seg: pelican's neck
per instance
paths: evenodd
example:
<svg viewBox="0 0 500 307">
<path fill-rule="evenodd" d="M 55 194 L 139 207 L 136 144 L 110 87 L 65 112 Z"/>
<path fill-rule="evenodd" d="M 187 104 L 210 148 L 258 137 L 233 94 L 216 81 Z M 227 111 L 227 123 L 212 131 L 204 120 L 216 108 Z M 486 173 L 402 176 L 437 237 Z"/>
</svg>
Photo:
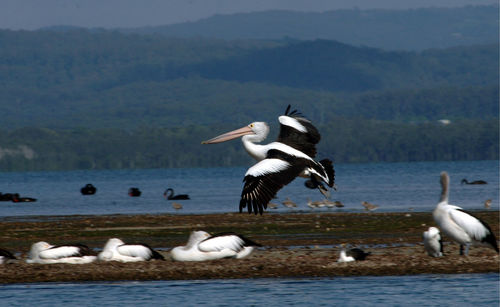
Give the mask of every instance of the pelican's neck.
<svg viewBox="0 0 500 307">
<path fill-rule="evenodd" d="M 260 142 L 265 139 L 266 136 L 263 137 L 258 135 L 246 135 L 242 137 L 242 142 L 244 146 L 244 147 L 248 154 L 258 161 L 260 161 L 266 158 L 267 150 L 265 149 L 265 145 L 256 144 L 253 142 Z"/>
<path fill-rule="evenodd" d="M 440 198 L 440 203 L 443 202 L 448 202 L 449 188 L 449 177 L 447 173 L 442 171 L 440 181 L 442 189 L 441 195 Z"/>
</svg>

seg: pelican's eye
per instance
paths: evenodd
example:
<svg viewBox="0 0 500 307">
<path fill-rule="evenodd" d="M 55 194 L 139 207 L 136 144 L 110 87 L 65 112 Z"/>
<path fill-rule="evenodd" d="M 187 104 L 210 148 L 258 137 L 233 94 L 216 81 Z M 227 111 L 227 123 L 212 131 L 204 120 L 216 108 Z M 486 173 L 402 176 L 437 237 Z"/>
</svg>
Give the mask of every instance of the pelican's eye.
<svg viewBox="0 0 500 307">
<path fill-rule="evenodd" d="M 252 128 L 254 127 L 254 124 L 250 124 L 249 127 Z"/>
</svg>

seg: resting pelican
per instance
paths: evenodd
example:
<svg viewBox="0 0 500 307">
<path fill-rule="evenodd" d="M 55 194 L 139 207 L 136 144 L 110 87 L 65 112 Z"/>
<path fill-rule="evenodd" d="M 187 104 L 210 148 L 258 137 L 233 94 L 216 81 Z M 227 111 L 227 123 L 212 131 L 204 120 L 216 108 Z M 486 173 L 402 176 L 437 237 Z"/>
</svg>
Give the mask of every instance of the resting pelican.
<svg viewBox="0 0 500 307">
<path fill-rule="evenodd" d="M 468 255 L 469 246 L 470 244 L 481 245 L 486 245 L 492 247 L 498 253 L 499 251 L 496 239 L 489 225 L 480 219 L 465 211 L 460 207 L 454 205 L 448 204 L 449 186 L 449 175 L 445 172 L 441 172 L 440 181 L 442 189 L 440 200 L 433 212 L 433 218 L 443 232 L 445 234 L 460 244 L 460 254 L 463 255 L 464 253 L 463 247 L 466 246 L 465 255 Z"/>
<path fill-rule="evenodd" d="M 250 255 L 254 248 L 261 245 L 252 241 L 244 236 L 229 232 L 217 234 L 212 236 L 208 233 L 204 231 L 192 231 L 186 246 L 181 246 L 173 248 L 170 253 L 174 261 L 199 261 L 212 260 L 224 258 L 235 258 L 240 259 Z"/>
<path fill-rule="evenodd" d="M 164 260 L 164 257 L 152 248 L 145 244 L 126 244 L 121 240 L 117 238 L 113 238 L 108 240 L 104 247 L 102 251 L 98 256 L 98 259 L 102 261 L 109 261 L 132 262 L 146 261 L 154 259 Z"/>
<path fill-rule="evenodd" d="M 429 256 L 435 257 L 439 257 L 443 256 L 443 247 L 441 237 L 439 233 L 439 229 L 435 227 L 429 227 L 429 229 L 423 233 L 423 239 L 424 247 Z"/>
<path fill-rule="evenodd" d="M 214 144 L 241 137 L 244 147 L 250 156 L 259 161 L 247 171 L 244 178 L 244 186 L 241 197 L 239 208 L 241 213 L 243 208 L 247 207 L 249 213 L 262 214 L 268 203 L 282 187 L 288 184 L 298 176 L 308 178 L 306 186 L 310 188 L 318 188 L 322 194 L 329 197 L 329 190 L 323 186 L 322 181 L 334 189 L 334 170 L 332 162 L 327 158 L 318 162 L 312 159 L 316 156 L 316 145 L 320 139 L 320 134 L 314 126 L 296 110 L 290 111 L 290 104 L 284 114 L 278 118 L 280 123 L 280 131 L 277 141 L 264 145 L 254 144 L 264 140 L 269 132 L 269 126 L 263 122 L 254 122 L 244 127 L 218 136 L 202 143 L 203 144 Z"/>
<path fill-rule="evenodd" d="M 89 249 L 86 245 L 81 244 L 71 245 L 53 246 L 46 242 L 40 241 L 32 245 L 26 261 L 28 263 L 33 263 L 48 264 L 59 263 L 82 264 L 89 263 L 95 261 L 96 259 L 95 253 Z"/>
</svg>

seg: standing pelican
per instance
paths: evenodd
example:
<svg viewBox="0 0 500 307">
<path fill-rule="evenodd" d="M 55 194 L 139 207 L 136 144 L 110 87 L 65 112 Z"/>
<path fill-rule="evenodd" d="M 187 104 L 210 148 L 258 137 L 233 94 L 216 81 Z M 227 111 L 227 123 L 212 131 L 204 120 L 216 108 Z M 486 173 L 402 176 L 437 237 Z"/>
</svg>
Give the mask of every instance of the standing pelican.
<svg viewBox="0 0 500 307">
<path fill-rule="evenodd" d="M 445 172 L 441 172 L 440 181 L 442 189 L 440 200 L 433 212 L 433 217 L 435 221 L 444 233 L 455 241 L 460 244 L 460 254 L 463 255 L 464 253 L 463 247 L 466 246 L 465 255 L 468 255 L 469 245 L 471 244 L 491 246 L 498 253 L 499 251 L 496 239 L 489 225 L 480 219 L 465 211 L 460 207 L 454 205 L 448 204 L 449 186 L 449 175 Z"/>
<path fill-rule="evenodd" d="M 429 256 L 435 257 L 439 257 L 443 256 L 443 247 L 441 237 L 439 233 L 439 229 L 435 227 L 429 227 L 429 229 L 423 233 L 423 239 L 424 247 Z"/>
<path fill-rule="evenodd" d="M 244 185 L 239 206 L 240 212 L 247 206 L 249 213 L 262 214 L 268 203 L 282 187 L 288 184 L 298 176 L 308 178 L 306 186 L 310 188 L 318 188 L 322 194 L 329 197 L 329 190 L 323 186 L 322 181 L 334 189 L 334 170 L 332 162 L 327 158 L 318 162 L 312 159 L 316 156 L 316 145 L 320 139 L 320 134 L 314 126 L 296 110 L 290 111 L 290 104 L 283 115 L 279 116 L 280 132 L 277 141 L 265 145 L 255 144 L 264 140 L 269 132 L 269 126 L 263 122 L 254 122 L 244 127 L 218 136 L 202 143 L 207 144 L 218 143 L 241 137 L 244 147 L 248 154 L 258 161 L 255 165 L 248 169 L 244 178 Z"/>
</svg>

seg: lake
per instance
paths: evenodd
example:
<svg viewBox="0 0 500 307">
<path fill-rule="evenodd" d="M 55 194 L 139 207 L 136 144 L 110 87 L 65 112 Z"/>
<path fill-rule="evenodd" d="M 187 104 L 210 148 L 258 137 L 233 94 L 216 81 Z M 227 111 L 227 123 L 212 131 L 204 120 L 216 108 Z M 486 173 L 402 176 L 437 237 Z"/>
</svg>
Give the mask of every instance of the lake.
<svg viewBox="0 0 500 307">
<path fill-rule="evenodd" d="M 24 196 L 37 198 L 38 202 L 24 203 L 0 202 L 0 217 L 44 215 L 131 214 L 159 214 L 163 213 L 194 214 L 237 212 L 246 168 L 194 168 L 186 169 L 106 170 L 48 172 L 13 172 L 0 174 L 0 193 L 18 193 Z M 360 202 L 366 201 L 379 205 L 379 212 L 399 212 L 411 210 L 423 212 L 433 210 L 440 196 L 439 173 L 446 170 L 451 176 L 450 195 L 450 203 L 458 205 L 468 210 L 484 210 L 484 200 L 492 199 L 492 210 L 499 210 L 499 161 L 457 161 L 451 162 L 379 163 L 353 164 L 335 164 L 337 191 L 332 191 L 331 199 L 341 201 L 346 206 L 341 209 L 314 209 L 351 212 L 364 210 Z M 298 204 L 297 210 L 310 211 L 306 204 L 308 199 L 319 200 L 323 197 L 317 190 L 311 190 L 304 187 L 304 179 L 298 178 L 279 192 L 273 202 L 278 203 L 288 197 Z M 189 194 L 190 200 L 176 201 L 183 205 L 183 209 L 176 212 L 162 194 L 169 187 L 174 188 L 176 194 Z M 80 195 L 80 188 L 91 182 L 98 189 L 96 194 L 91 196 Z M 461 185 L 462 178 L 466 178 L 470 181 L 481 179 L 487 181 L 487 185 Z M 138 187 L 142 192 L 141 197 L 131 197 L 127 195 L 129 187 Z M 290 210 L 280 205 L 279 209 L 268 211 L 277 212 L 286 212 Z"/>
<path fill-rule="evenodd" d="M 371 276 L 310 279 L 259 279 L 168 281 L 133 282 L 67 283 L 17 284 L 0 286 L 0 301 L 3 306 L 35 306 L 39 307 L 60 305 L 95 306 L 189 306 L 197 305 L 212 306 L 331 306 L 339 305 L 344 306 L 499 306 L 499 274 L 466 274 L 464 275 L 443 275 L 391 276 L 377 277 Z"/>
</svg>

